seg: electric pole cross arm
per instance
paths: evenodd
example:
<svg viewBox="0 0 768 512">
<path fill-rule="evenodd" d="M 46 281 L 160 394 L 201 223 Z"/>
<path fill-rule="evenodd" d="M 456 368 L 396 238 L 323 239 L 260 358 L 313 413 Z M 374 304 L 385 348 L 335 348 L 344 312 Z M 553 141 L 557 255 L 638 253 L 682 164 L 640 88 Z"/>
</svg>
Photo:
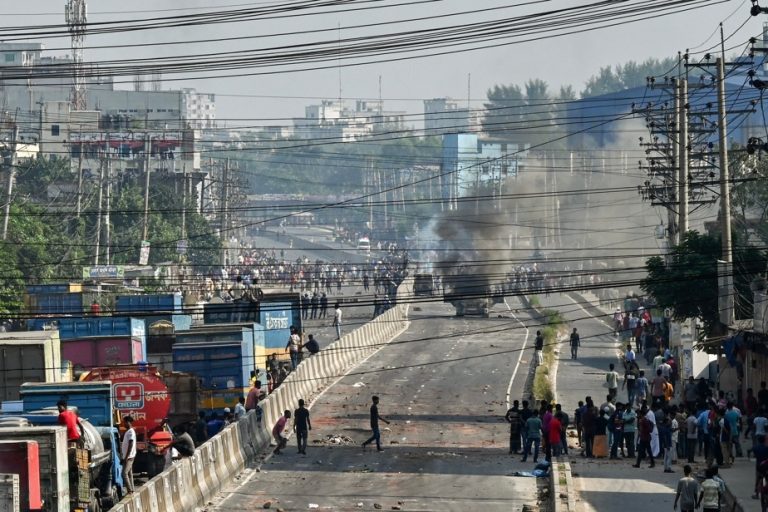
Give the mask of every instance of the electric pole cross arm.
<svg viewBox="0 0 768 512">
<path fill-rule="evenodd" d="M 758 0 L 752 0 L 752 6 L 750 10 L 750 14 L 753 16 L 757 16 L 761 14 L 768 14 L 768 8 L 759 6 L 758 4 Z"/>
</svg>

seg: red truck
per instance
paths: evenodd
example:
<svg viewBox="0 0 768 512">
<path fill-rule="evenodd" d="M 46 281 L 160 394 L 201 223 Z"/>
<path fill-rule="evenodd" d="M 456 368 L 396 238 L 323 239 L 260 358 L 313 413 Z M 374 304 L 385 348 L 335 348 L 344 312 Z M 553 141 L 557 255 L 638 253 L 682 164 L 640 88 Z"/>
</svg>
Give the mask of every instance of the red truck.
<svg viewBox="0 0 768 512">
<path fill-rule="evenodd" d="M 179 424 L 194 422 L 197 416 L 198 382 L 197 378 L 190 374 L 159 371 L 156 367 L 145 364 L 132 364 L 94 368 L 81 376 L 81 381 L 111 381 L 115 409 L 120 418 L 129 415 L 134 418 L 134 428 L 137 434 L 137 471 L 146 470 L 149 475 L 153 476 L 161 471 L 165 464 L 165 455 L 172 441 L 171 429 Z"/>
</svg>

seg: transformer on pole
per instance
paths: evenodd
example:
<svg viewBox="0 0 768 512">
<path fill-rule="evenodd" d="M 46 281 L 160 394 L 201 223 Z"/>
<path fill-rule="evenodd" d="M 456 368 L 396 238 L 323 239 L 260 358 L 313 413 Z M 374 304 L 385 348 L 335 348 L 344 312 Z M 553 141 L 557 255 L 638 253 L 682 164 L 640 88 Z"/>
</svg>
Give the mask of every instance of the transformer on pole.
<svg viewBox="0 0 768 512">
<path fill-rule="evenodd" d="M 73 86 L 71 96 L 71 102 L 74 110 L 86 110 L 86 88 L 84 72 L 84 53 L 83 49 L 87 22 L 86 4 L 86 0 L 68 0 L 65 9 L 66 22 L 68 26 L 68 30 L 71 36 Z"/>
</svg>

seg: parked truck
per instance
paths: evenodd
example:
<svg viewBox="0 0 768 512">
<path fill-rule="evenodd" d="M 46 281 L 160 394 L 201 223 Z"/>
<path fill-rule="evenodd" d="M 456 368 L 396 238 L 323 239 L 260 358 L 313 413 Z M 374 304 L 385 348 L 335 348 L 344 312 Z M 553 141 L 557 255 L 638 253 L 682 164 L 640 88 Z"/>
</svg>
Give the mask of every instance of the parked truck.
<svg viewBox="0 0 768 512">
<path fill-rule="evenodd" d="M 134 420 L 133 426 L 137 435 L 137 457 L 135 463 L 137 472 L 145 471 L 152 477 L 162 471 L 166 462 L 166 454 L 173 440 L 171 430 L 175 426 L 194 422 L 197 418 L 198 388 L 198 378 L 192 375 L 175 372 L 162 372 L 152 366 L 144 364 L 94 368 L 80 377 L 82 382 L 105 381 L 111 382 L 115 415 L 118 419 L 130 415 Z"/>
<path fill-rule="evenodd" d="M 57 382 L 71 380 L 68 369 L 68 365 L 63 365 L 60 353 L 60 342 L 58 332 L 54 331 L 39 331 L 35 332 L 10 332 L 0 333 L 0 401 L 19 400 L 19 387 L 26 382 Z"/>
<path fill-rule="evenodd" d="M 22 385 L 20 391 L 21 401 L 4 406 L 4 410 L 16 408 L 16 412 L 6 412 L 0 416 L 0 441 L 36 441 L 39 447 L 42 498 L 46 504 L 45 510 L 60 512 L 83 510 L 94 512 L 108 509 L 119 500 L 122 490 L 122 483 L 118 431 L 113 422 L 112 387 L 110 382 L 95 381 L 84 383 L 80 382 L 60 383 L 28 383 Z M 69 407 L 77 410 L 83 430 L 83 448 L 70 448 L 67 442 L 66 429 L 58 425 L 58 411 L 55 404 L 64 399 Z"/>
</svg>

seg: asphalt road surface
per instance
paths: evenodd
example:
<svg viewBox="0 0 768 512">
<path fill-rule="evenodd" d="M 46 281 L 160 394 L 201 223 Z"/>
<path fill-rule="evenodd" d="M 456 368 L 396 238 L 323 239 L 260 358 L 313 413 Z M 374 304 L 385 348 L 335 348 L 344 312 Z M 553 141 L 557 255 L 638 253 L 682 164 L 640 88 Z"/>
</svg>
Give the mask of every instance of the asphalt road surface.
<svg viewBox="0 0 768 512">
<path fill-rule="evenodd" d="M 532 353 L 533 338 L 522 323 L 532 322 L 526 314 L 513 312 L 520 304 L 509 298 L 512 310 L 501 304 L 494 307 L 492 318 L 454 317 L 452 306 L 438 302 L 422 304 L 410 311 L 410 326 L 403 334 L 365 360 L 316 397 L 312 397 L 312 425 L 306 457 L 298 454 L 293 437 L 287 449 L 248 471 L 219 495 L 212 508 L 221 512 L 260 509 L 270 500 L 272 509 L 297 510 L 382 510 L 439 511 L 503 511 L 538 510 L 539 484 L 535 478 L 511 476 L 517 471 L 532 471 L 533 465 L 508 454 L 508 427 L 503 420 L 509 394 L 512 400 L 520 396 Z M 369 436 L 369 411 L 371 395 L 380 396 L 379 411 L 392 425 L 381 424 L 384 452 L 378 453 L 373 446 L 364 452 L 359 444 Z"/>
</svg>

